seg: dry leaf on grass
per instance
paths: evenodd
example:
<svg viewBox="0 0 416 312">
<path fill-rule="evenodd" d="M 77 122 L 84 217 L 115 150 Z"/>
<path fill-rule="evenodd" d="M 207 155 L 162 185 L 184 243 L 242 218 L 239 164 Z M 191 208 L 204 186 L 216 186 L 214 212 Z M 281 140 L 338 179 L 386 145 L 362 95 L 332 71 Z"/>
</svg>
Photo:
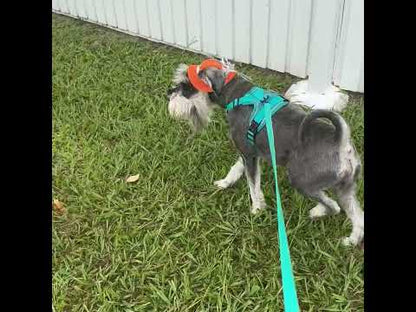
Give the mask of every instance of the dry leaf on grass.
<svg viewBox="0 0 416 312">
<path fill-rule="evenodd" d="M 136 182 L 139 178 L 139 174 L 135 175 L 134 175 L 127 178 L 126 181 L 128 183 Z"/>
<path fill-rule="evenodd" d="M 63 204 L 63 203 L 56 199 L 54 199 L 52 205 L 52 209 L 57 213 L 62 215 L 63 214 L 67 211 L 66 210 Z"/>
</svg>

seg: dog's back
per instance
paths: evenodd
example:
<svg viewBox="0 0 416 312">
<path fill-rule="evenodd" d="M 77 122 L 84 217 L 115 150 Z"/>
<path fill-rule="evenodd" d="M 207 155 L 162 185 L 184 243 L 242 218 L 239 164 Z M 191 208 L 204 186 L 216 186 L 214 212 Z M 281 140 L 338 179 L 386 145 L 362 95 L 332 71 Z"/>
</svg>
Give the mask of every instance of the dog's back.
<svg viewBox="0 0 416 312">
<path fill-rule="evenodd" d="M 290 180 L 293 186 L 309 194 L 319 190 L 330 188 L 342 180 L 346 174 L 352 177 L 356 176 L 356 171 L 360 169 L 359 159 L 355 152 L 355 149 L 350 139 L 350 130 L 340 114 L 325 110 L 316 110 L 308 114 L 300 107 L 291 103 L 273 116 L 273 126 L 275 137 L 276 158 L 278 165 L 288 166 Z M 255 147 L 249 144 L 246 138 L 252 107 L 242 106 L 234 109 L 227 114 L 231 137 L 237 148 L 245 157 L 259 157 L 270 163 L 270 156 L 266 130 L 262 131 L 255 137 Z"/>
<path fill-rule="evenodd" d="M 284 166 L 297 146 L 297 142 L 298 130 L 306 114 L 301 108 L 295 105 L 289 104 L 273 116 L 273 127 L 275 135 L 276 147 L 276 155 L 277 163 Z M 249 125 L 249 121 L 252 111 L 252 107 L 246 106 L 240 106 L 227 113 L 227 118 L 230 129 L 231 136 L 234 143 L 243 155 L 249 155 L 258 156 L 270 162 L 270 154 L 268 144 L 267 134 L 265 129 L 258 133 L 255 139 L 255 147 L 251 146 L 247 140 L 246 135 Z"/>
</svg>

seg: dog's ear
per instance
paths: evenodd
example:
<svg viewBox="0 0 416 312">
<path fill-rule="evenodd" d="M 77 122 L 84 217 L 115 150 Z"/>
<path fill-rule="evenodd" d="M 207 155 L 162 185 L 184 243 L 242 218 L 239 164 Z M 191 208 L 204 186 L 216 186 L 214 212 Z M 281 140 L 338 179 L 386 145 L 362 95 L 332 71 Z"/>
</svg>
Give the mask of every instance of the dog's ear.
<svg viewBox="0 0 416 312">
<path fill-rule="evenodd" d="M 210 85 L 216 95 L 218 96 L 221 92 L 225 82 L 225 72 L 219 69 L 211 67 L 209 67 L 199 73 L 199 77 L 209 85 Z"/>
</svg>

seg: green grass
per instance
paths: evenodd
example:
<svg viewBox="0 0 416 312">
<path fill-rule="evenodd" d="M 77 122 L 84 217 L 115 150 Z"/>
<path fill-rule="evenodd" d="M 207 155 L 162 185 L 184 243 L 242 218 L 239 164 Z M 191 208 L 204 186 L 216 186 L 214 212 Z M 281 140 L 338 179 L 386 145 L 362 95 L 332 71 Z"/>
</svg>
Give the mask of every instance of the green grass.
<svg viewBox="0 0 416 312">
<path fill-rule="evenodd" d="M 207 129 L 191 140 L 188 124 L 179 123 L 168 116 L 165 94 L 173 71 L 179 63 L 199 63 L 202 56 L 149 42 L 76 20 L 53 15 L 53 196 L 65 204 L 67 214 L 53 217 L 53 306 L 55 311 L 283 311 L 272 172 L 269 168 L 263 168 L 263 189 L 269 206 L 265 212 L 254 218 L 249 212 L 249 195 L 245 179 L 241 179 L 233 188 L 220 192 L 213 185 L 214 180 L 222 178 L 237 158 L 229 139 L 223 111 L 218 111 Z M 344 214 L 315 221 L 308 220 L 308 211 L 315 203 L 299 194 L 288 184 L 283 168 L 279 171 L 281 192 L 299 298 L 302 311 L 363 311 L 363 253 L 358 249 L 343 248 L 340 239 L 350 233 L 351 225 Z M 294 81 L 294 77 L 239 64 L 238 69 L 251 77 L 257 85 L 283 92 Z M 359 152 L 363 157 L 363 97 L 355 95 L 343 115 L 351 126 L 354 140 Z M 126 185 L 125 178 L 140 173 L 139 182 Z M 359 184 L 359 200 L 363 203 L 363 180 Z"/>
</svg>

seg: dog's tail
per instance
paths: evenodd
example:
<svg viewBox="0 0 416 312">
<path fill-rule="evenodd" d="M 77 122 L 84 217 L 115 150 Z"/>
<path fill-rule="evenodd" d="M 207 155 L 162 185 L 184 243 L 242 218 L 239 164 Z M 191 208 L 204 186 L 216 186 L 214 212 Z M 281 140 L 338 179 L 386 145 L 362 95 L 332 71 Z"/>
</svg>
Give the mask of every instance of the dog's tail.
<svg viewBox="0 0 416 312">
<path fill-rule="evenodd" d="M 329 119 L 335 128 L 334 140 L 336 144 L 342 145 L 348 141 L 350 137 L 350 131 L 348 126 L 343 118 L 338 114 L 328 110 L 324 110 L 318 109 L 313 111 L 303 119 L 298 131 L 298 139 L 300 144 L 303 144 L 305 141 L 305 130 L 312 121 L 318 118 L 324 118 Z"/>
</svg>

